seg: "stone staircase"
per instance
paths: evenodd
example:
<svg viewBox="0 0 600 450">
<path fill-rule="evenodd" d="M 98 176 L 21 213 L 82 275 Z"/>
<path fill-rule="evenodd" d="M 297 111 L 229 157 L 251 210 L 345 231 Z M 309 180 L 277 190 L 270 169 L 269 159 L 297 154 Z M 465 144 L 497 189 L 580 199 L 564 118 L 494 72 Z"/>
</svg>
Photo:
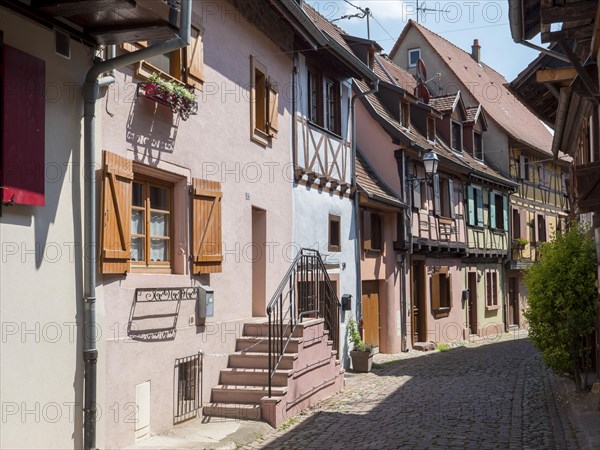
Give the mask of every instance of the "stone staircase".
<svg viewBox="0 0 600 450">
<path fill-rule="evenodd" d="M 211 403 L 203 408 L 204 416 L 223 417 L 239 420 L 263 420 L 275 427 L 322 399 L 340 391 L 343 386 L 343 371 L 337 358 L 337 351 L 333 349 L 333 343 L 324 327 L 324 319 L 318 319 L 306 319 L 297 325 L 272 380 L 271 398 L 268 394 L 269 375 L 268 362 L 268 326 L 266 322 L 245 323 L 243 330 L 243 336 L 238 338 L 236 344 L 236 352 L 229 356 L 228 367 L 220 372 L 220 384 L 211 390 Z"/>
</svg>

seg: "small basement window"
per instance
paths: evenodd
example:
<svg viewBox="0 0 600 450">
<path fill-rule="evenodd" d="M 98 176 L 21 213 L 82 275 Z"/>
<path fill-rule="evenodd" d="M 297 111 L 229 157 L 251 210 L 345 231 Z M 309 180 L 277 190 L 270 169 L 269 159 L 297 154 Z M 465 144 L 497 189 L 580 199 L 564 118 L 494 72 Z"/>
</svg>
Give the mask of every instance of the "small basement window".
<svg viewBox="0 0 600 450">
<path fill-rule="evenodd" d="M 337 252 L 341 251 L 341 216 L 329 214 L 329 241 L 328 250 L 332 252 Z"/>
</svg>

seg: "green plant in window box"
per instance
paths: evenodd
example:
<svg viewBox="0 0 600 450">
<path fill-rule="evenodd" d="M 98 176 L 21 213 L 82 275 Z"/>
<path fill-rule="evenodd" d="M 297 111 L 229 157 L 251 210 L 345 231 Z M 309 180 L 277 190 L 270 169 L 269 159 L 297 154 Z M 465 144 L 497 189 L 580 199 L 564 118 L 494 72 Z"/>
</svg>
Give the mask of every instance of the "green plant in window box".
<svg viewBox="0 0 600 450">
<path fill-rule="evenodd" d="M 522 249 L 526 248 L 524 247 L 530 242 L 527 240 L 522 238 L 518 238 L 515 242 L 517 248 Z"/>
<path fill-rule="evenodd" d="M 150 90 L 146 84 L 146 95 L 158 98 L 169 105 L 174 114 L 179 114 L 183 120 L 187 120 L 190 115 L 196 114 L 197 108 L 196 96 L 193 91 L 170 80 L 164 80 L 157 73 L 153 73 L 149 78 L 149 82 L 153 85 Z"/>
<path fill-rule="evenodd" d="M 349 338 L 352 344 L 352 349 L 350 353 L 353 370 L 357 372 L 368 372 L 372 369 L 373 350 L 373 346 L 365 343 L 362 339 L 355 320 L 351 319 L 347 324 Z"/>
</svg>

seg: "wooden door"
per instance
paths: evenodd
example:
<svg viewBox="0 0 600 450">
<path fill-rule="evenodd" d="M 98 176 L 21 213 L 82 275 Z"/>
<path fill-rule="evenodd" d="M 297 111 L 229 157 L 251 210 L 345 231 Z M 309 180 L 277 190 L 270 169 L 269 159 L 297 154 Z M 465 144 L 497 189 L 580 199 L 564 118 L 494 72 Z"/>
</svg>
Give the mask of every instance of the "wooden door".
<svg viewBox="0 0 600 450">
<path fill-rule="evenodd" d="M 379 298 L 378 289 L 378 281 L 364 281 L 362 285 L 362 314 L 364 337 L 364 342 L 375 346 L 379 346 L 380 338 Z"/>
<path fill-rule="evenodd" d="M 518 283 L 518 277 L 510 277 L 508 285 L 509 293 L 509 308 L 508 315 L 509 325 L 519 325 L 519 315 L 518 298 L 519 294 Z"/>
<path fill-rule="evenodd" d="M 468 272 L 468 287 L 469 291 L 468 310 L 468 327 L 470 330 L 470 334 L 477 334 L 478 330 L 477 321 L 478 323 L 477 312 L 477 272 Z"/>
<path fill-rule="evenodd" d="M 425 272 L 424 261 L 418 261 L 413 264 L 412 271 L 412 293 L 411 297 L 412 331 L 412 342 L 413 346 L 417 342 L 423 342 L 427 340 L 427 312 L 425 302 Z"/>
</svg>

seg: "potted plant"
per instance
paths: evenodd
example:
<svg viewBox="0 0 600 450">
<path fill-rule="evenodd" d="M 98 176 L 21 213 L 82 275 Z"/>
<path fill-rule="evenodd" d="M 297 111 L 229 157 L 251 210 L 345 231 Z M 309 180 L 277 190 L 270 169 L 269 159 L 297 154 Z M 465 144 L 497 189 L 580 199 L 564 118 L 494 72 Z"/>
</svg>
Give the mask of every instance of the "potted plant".
<svg viewBox="0 0 600 450">
<path fill-rule="evenodd" d="M 357 372 L 368 372 L 372 369 L 373 351 L 373 345 L 367 344 L 363 341 L 359 332 L 357 324 L 355 320 L 351 319 L 348 323 L 348 334 L 353 347 L 350 353 L 352 364 L 352 369 Z"/>
<path fill-rule="evenodd" d="M 515 240 L 515 247 L 521 250 L 523 250 L 525 247 L 529 242 L 528 240 L 521 238 L 519 238 Z"/>
<path fill-rule="evenodd" d="M 158 74 L 154 73 L 149 77 L 149 82 L 138 84 L 138 93 L 142 89 L 143 94 L 148 97 L 159 103 L 169 106 L 174 114 L 179 114 L 183 120 L 187 120 L 189 116 L 197 113 L 198 106 L 196 101 L 196 97 L 193 91 L 173 81 L 163 80 Z"/>
</svg>

